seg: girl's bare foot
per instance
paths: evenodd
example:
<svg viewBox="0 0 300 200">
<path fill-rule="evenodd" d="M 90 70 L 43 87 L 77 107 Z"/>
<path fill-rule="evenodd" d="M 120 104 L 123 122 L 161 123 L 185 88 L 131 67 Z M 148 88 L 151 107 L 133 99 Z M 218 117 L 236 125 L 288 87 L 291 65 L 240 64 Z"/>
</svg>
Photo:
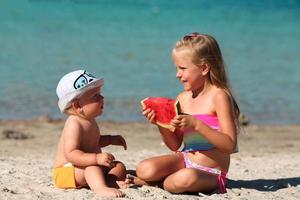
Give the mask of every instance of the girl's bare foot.
<svg viewBox="0 0 300 200">
<path fill-rule="evenodd" d="M 124 189 L 128 188 L 133 184 L 134 184 L 133 180 L 128 178 L 126 178 L 125 181 L 116 181 L 116 182 L 120 189 Z"/>
<path fill-rule="evenodd" d="M 97 190 L 94 191 L 96 194 L 102 197 L 125 197 L 125 193 L 123 193 L 123 192 L 119 190 L 114 188 L 104 187 L 102 188 L 101 188 Z"/>
<path fill-rule="evenodd" d="M 149 184 L 136 176 L 129 174 L 126 175 L 126 181 L 127 179 L 129 180 L 133 183 L 131 184 L 134 184 L 138 186 L 149 185 Z"/>
</svg>

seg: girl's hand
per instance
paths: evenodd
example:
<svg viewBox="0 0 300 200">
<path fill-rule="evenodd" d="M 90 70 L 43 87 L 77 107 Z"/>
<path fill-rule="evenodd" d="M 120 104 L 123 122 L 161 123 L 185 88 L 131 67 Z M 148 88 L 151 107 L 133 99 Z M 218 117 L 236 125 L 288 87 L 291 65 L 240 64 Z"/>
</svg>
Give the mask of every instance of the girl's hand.
<svg viewBox="0 0 300 200">
<path fill-rule="evenodd" d="M 125 140 L 122 136 L 118 135 L 112 135 L 114 136 L 110 136 L 110 143 L 113 145 L 123 146 L 126 151 L 127 149 L 127 145 Z"/>
<path fill-rule="evenodd" d="M 197 120 L 194 116 L 190 115 L 179 115 L 175 117 L 173 118 L 175 119 L 172 119 L 170 124 L 176 128 L 195 129 L 196 126 L 199 121 L 200 120 Z"/>
<path fill-rule="evenodd" d="M 147 119 L 150 123 L 155 124 L 156 124 L 155 117 L 155 112 L 154 111 L 149 109 L 146 109 L 142 111 L 142 113 Z"/>
<path fill-rule="evenodd" d="M 101 153 L 98 153 L 97 156 L 97 164 L 100 165 L 112 168 L 115 165 L 113 161 L 115 160 L 114 156 L 112 154 L 105 152 Z"/>
</svg>

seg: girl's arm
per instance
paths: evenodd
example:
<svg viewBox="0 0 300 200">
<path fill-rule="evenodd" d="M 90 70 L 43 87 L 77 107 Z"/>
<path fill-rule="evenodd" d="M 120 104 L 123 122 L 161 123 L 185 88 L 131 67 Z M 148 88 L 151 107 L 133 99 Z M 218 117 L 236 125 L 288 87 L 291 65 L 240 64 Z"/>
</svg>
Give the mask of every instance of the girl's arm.
<svg viewBox="0 0 300 200">
<path fill-rule="evenodd" d="M 158 128 L 162 137 L 162 139 L 163 141 L 170 150 L 175 151 L 179 149 L 181 145 L 182 141 L 182 135 L 178 129 L 175 130 L 175 132 L 171 132 L 169 129 L 165 128 L 162 127 L 157 124 L 155 120 L 155 114 L 153 110 L 147 109 L 142 111 L 143 115 L 147 118 L 150 123 L 157 125 Z"/>
<path fill-rule="evenodd" d="M 179 149 L 182 143 L 182 135 L 180 131 L 181 130 L 176 129 L 175 132 L 171 132 L 169 129 L 158 126 L 159 130 L 161 134 L 162 138 L 163 141 L 170 150 L 175 151 Z"/>
<path fill-rule="evenodd" d="M 197 120 L 197 125 L 195 126 L 195 130 L 202 134 L 206 139 L 218 149 L 224 152 L 228 153 L 232 153 L 235 149 L 237 141 L 237 131 L 234 118 L 232 101 L 228 94 L 221 90 L 216 93 L 213 99 L 213 101 L 218 118 L 220 126 L 220 131 L 213 129 L 201 122 L 202 121 Z"/>
</svg>

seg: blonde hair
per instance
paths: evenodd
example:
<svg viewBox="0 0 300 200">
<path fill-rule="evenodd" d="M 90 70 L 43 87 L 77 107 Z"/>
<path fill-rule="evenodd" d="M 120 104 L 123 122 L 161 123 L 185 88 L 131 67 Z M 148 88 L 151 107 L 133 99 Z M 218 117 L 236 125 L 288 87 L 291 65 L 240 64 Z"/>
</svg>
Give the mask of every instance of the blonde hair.
<svg viewBox="0 0 300 200">
<path fill-rule="evenodd" d="M 64 110 L 64 113 L 67 115 L 75 115 L 76 114 L 73 109 L 71 105 L 69 108 L 68 106 L 68 108 Z"/>
<path fill-rule="evenodd" d="M 191 56 L 193 64 L 200 66 L 204 64 L 204 63 L 208 64 L 210 68 L 208 78 L 209 82 L 217 87 L 222 89 L 231 97 L 232 101 L 235 120 L 236 124 L 239 129 L 239 123 L 238 121 L 240 113 L 239 107 L 234 97 L 233 96 L 232 92 L 226 73 L 225 66 L 221 52 L 221 51 L 217 42 L 212 36 L 204 34 L 196 33 L 197 32 L 186 35 L 178 41 L 177 41 L 173 50 L 188 49 L 191 51 Z"/>
</svg>

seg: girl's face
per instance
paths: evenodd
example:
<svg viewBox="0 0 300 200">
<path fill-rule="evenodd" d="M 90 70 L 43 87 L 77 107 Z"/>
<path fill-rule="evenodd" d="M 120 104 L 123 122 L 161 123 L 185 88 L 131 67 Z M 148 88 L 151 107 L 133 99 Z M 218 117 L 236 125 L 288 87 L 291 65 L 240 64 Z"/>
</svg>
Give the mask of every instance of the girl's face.
<svg viewBox="0 0 300 200">
<path fill-rule="evenodd" d="M 202 68 L 192 63 L 192 57 L 191 53 L 188 49 L 184 49 L 182 50 L 177 50 L 173 51 L 172 55 L 173 61 L 176 67 L 176 76 L 180 81 L 183 84 L 184 90 L 189 91 L 194 91 L 199 89 L 203 87 L 204 83 L 204 77 Z"/>
<path fill-rule="evenodd" d="M 84 114 L 88 118 L 94 118 L 102 114 L 103 110 L 104 102 L 104 98 L 101 94 L 100 91 L 100 87 L 96 87 L 98 88 L 90 89 L 92 90 L 86 92 L 83 96 L 80 97 L 79 102 L 83 110 Z"/>
</svg>

